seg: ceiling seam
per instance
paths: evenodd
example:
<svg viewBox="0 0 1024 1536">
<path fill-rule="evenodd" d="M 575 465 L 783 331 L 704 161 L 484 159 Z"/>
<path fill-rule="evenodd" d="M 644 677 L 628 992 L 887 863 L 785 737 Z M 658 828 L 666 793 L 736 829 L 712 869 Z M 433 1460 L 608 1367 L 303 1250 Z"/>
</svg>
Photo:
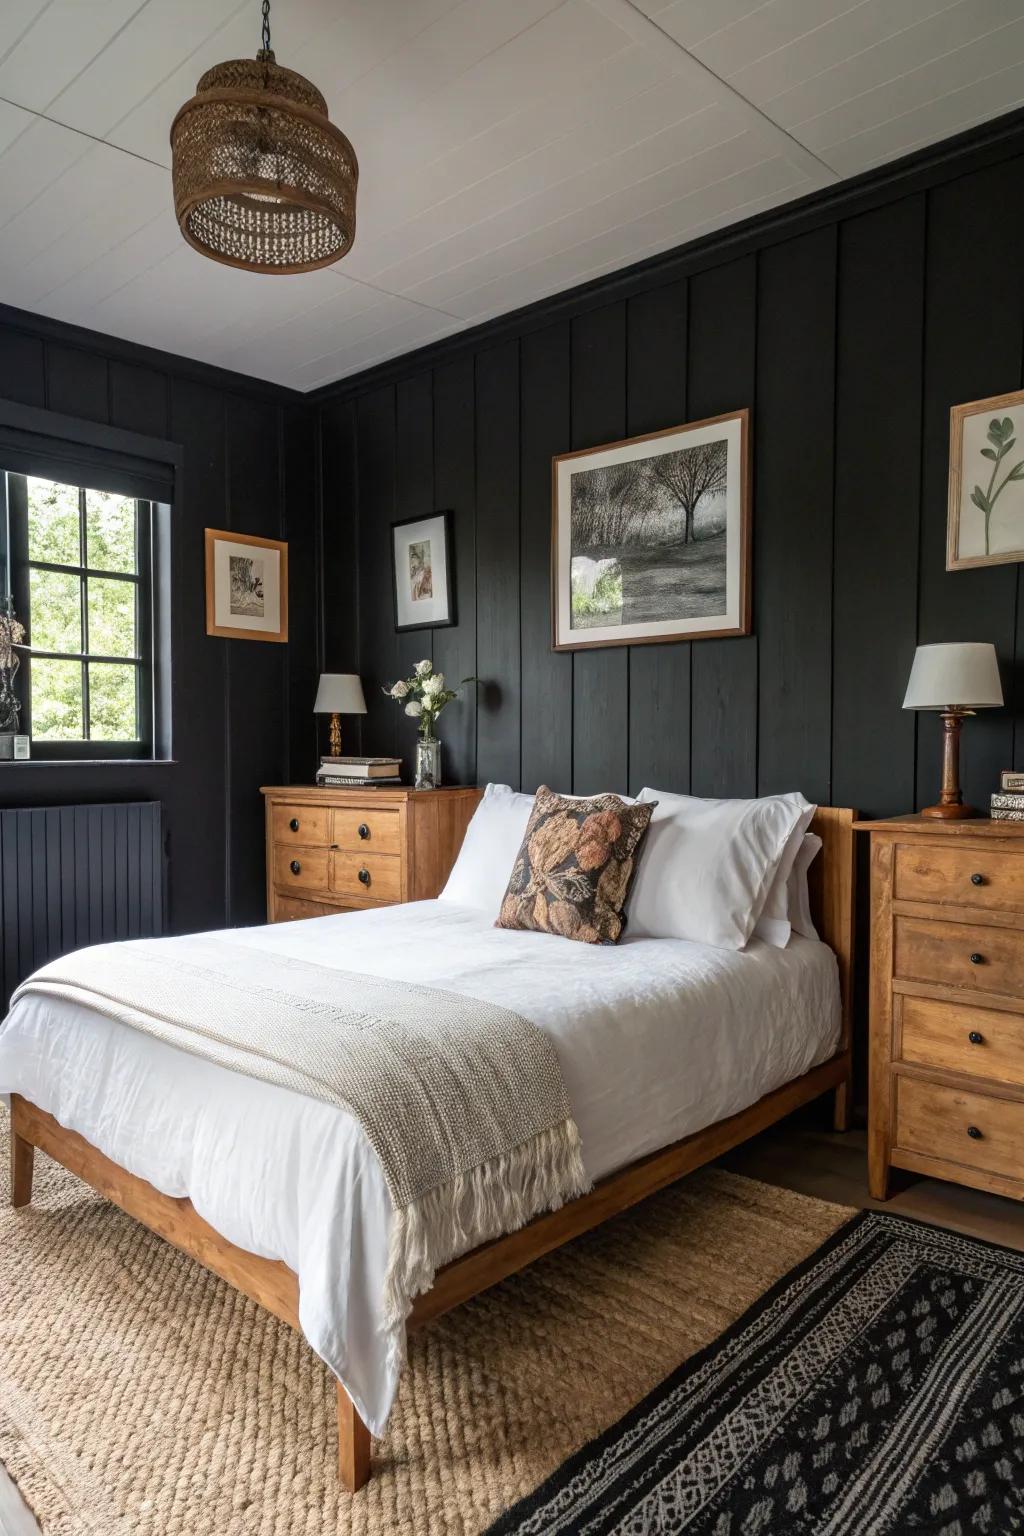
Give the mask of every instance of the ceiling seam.
<svg viewBox="0 0 1024 1536">
<path fill-rule="evenodd" d="M 712 70 L 654 20 L 641 10 L 634 0 L 588 0 L 589 4 L 613 21 L 617 20 L 631 35 L 659 48 L 667 46 L 677 62 L 692 74 L 698 75 L 727 97 L 750 121 L 768 132 L 769 137 L 775 140 L 782 154 L 802 167 L 811 179 L 832 183 L 840 179 L 836 171 L 740 92 Z"/>
</svg>

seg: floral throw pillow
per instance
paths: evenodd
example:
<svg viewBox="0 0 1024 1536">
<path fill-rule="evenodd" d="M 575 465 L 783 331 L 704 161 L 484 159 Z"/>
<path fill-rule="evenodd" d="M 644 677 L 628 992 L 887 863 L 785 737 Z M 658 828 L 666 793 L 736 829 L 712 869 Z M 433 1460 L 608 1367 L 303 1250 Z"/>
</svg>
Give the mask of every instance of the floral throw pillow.
<svg viewBox="0 0 1024 1536">
<path fill-rule="evenodd" d="M 587 943 L 615 944 L 624 926 L 623 908 L 654 808 L 652 804 L 627 804 L 611 793 L 585 800 L 559 796 L 543 785 L 538 791 L 522 845 L 517 856 L 496 926 L 512 929 L 548 932 Z"/>
</svg>

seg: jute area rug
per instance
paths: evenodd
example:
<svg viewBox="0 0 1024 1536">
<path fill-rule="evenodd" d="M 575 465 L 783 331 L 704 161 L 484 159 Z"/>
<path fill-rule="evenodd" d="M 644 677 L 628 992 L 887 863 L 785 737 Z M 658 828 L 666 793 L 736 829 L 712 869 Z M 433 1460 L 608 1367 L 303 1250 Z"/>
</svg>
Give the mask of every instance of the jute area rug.
<svg viewBox="0 0 1024 1536">
<path fill-rule="evenodd" d="M 301 1337 L 118 1211 L 39 1153 L 33 1206 L 17 1212 L 9 1208 L 5 1173 L 0 1181 L 0 1457 L 48 1536 L 317 1536 L 336 1531 L 359 1536 L 461 1536 L 480 1532 L 588 1440 L 611 1424 L 692 1353 L 709 1343 L 785 1272 L 807 1256 L 850 1215 L 849 1210 L 715 1170 L 704 1170 L 540 1262 L 413 1337 L 409 1368 L 384 1441 L 374 1442 L 374 1475 L 368 1487 L 351 1498 L 338 1485 L 333 1381 Z M 7 1113 L 0 1105 L 0 1167 L 7 1168 Z"/>
</svg>

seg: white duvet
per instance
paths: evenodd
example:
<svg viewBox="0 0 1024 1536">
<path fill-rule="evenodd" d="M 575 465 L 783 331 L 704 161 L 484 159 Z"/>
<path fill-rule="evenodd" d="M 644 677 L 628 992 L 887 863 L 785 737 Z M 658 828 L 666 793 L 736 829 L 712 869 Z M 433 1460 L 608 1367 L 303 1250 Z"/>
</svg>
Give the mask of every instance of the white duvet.
<svg viewBox="0 0 1024 1536">
<path fill-rule="evenodd" d="M 226 939 L 340 968 L 432 984 L 512 1008 L 548 1032 L 555 1046 L 581 1135 L 586 1168 L 594 1179 L 738 1111 L 833 1054 L 840 1038 L 836 959 L 824 944 L 795 937 L 784 951 L 754 941 L 743 953 L 668 939 L 625 939 L 616 947 L 589 946 L 553 936 L 495 929 L 484 914 L 449 902 L 431 901 L 224 934 Z M 73 1004 L 30 995 L 17 1003 L 0 1032 L 0 1092 L 19 1092 L 126 1168 L 171 1196 L 187 1196 L 207 1222 L 240 1247 L 286 1263 L 300 1276 L 300 1321 L 309 1343 L 342 1381 L 371 1431 L 382 1433 L 397 1387 L 380 1310 L 391 1211 L 379 1166 L 354 1119 L 336 1108 L 227 1070 Z"/>
</svg>

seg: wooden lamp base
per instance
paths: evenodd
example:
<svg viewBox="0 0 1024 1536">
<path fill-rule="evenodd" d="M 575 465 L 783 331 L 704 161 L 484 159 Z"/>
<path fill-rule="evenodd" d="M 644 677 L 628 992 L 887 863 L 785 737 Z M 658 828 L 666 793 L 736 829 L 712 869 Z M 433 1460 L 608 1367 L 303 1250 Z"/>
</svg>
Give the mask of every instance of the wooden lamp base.
<svg viewBox="0 0 1024 1536">
<path fill-rule="evenodd" d="M 920 813 L 923 818 L 947 821 L 973 818 L 977 813 L 963 802 L 959 781 L 959 748 L 962 720 L 975 711 L 962 709 L 951 709 L 942 713 L 943 729 L 943 759 L 942 786 L 938 803 L 922 809 Z"/>
</svg>

